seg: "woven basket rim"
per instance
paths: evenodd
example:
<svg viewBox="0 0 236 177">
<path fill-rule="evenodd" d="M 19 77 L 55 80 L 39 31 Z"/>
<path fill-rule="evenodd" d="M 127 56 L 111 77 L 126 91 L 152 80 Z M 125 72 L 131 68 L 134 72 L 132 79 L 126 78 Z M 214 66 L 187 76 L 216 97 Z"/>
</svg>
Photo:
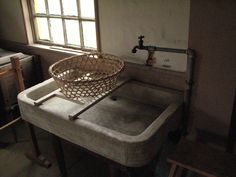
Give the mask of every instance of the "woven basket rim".
<svg viewBox="0 0 236 177">
<path fill-rule="evenodd" d="M 104 53 L 94 52 L 96 53 L 91 53 L 79 55 L 74 55 L 60 60 L 51 65 L 48 70 L 50 75 L 55 79 L 59 81 L 70 83 L 91 83 L 96 82 L 114 77 L 120 73 L 124 68 L 124 61 L 118 57 L 114 55 L 108 53 Z M 112 73 L 107 75 L 107 76 L 100 78 L 89 80 L 82 80 L 78 81 L 78 80 L 76 81 L 70 80 L 59 78 L 54 74 L 52 70 L 54 66 L 62 62 L 64 62 L 68 60 L 71 60 L 72 58 L 85 56 L 89 56 L 90 55 L 109 55 L 114 57 L 117 59 L 110 59 L 113 60 L 118 60 L 121 64 L 121 68 L 115 72 Z"/>
</svg>

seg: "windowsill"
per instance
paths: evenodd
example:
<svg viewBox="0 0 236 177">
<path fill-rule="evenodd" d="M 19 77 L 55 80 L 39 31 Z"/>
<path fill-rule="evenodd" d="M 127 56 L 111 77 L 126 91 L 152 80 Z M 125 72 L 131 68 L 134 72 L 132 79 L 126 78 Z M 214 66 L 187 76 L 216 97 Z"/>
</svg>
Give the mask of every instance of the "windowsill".
<svg viewBox="0 0 236 177">
<path fill-rule="evenodd" d="M 51 46 L 39 44 L 29 44 L 28 46 L 36 48 L 44 49 L 46 50 L 59 52 L 71 54 L 76 55 L 81 55 L 89 53 L 88 51 L 84 51 L 79 49 L 74 49 L 61 47 L 55 46 Z"/>
</svg>

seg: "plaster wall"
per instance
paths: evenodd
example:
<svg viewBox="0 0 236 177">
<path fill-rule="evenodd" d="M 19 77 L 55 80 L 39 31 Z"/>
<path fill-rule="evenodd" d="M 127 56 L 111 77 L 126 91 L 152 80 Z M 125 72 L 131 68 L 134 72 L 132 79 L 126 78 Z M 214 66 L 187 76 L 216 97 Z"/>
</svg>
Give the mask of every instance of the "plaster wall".
<svg viewBox="0 0 236 177">
<path fill-rule="evenodd" d="M 182 48 L 185 49 L 188 47 L 188 36 L 189 16 L 190 0 L 147 0 L 143 1 L 137 0 L 99 0 L 99 14 L 102 51 L 115 54 L 121 56 L 126 60 L 137 63 L 144 64 L 147 57 L 147 51 L 142 51 L 138 50 L 136 54 L 130 53 L 133 47 L 138 44 L 138 36 L 143 35 L 145 36 L 144 45 L 152 45 L 162 47 Z M 179 71 L 185 71 L 186 67 L 186 55 L 180 54 L 173 54 L 161 52 L 155 52 L 156 62 L 155 66 L 164 68 L 163 64 L 169 65 L 171 69 Z"/>
<path fill-rule="evenodd" d="M 12 41 L 26 44 L 27 42 L 27 37 L 25 28 L 24 24 L 24 20 L 21 5 L 20 0 L 1 0 L 0 3 L 0 39 Z"/>
<path fill-rule="evenodd" d="M 196 61 L 193 94 L 193 98 L 191 115 L 194 127 L 205 131 L 224 136 L 227 136 L 232 111 L 234 94 L 236 86 L 236 52 L 235 48 L 236 32 L 236 15 L 235 11 L 236 7 L 236 2 L 232 0 L 224 1 L 206 0 L 192 0 L 191 5 L 189 37 L 189 47 L 195 49 L 197 53 L 197 57 Z"/>
</svg>

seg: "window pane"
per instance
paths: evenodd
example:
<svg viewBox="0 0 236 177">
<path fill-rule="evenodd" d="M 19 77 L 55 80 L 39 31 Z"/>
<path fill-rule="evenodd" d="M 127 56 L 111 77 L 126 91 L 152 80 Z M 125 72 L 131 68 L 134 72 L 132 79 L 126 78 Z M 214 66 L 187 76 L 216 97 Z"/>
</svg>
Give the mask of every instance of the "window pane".
<svg viewBox="0 0 236 177">
<path fill-rule="evenodd" d="M 80 37 L 79 24 L 77 20 L 65 20 L 67 34 L 67 38 L 68 44 L 76 45 L 80 45 Z"/>
<path fill-rule="evenodd" d="M 46 18 L 42 18 L 38 17 L 36 19 L 36 24 L 37 28 L 38 36 L 40 40 L 48 40 L 51 38 L 49 38 L 48 23 Z"/>
<path fill-rule="evenodd" d="M 55 43 L 60 44 L 64 44 L 64 37 L 63 30 L 62 21 L 61 19 L 51 18 L 50 19 L 50 26 L 51 24 L 50 28 L 51 26 L 50 30 L 51 28 L 52 41 Z"/>
<path fill-rule="evenodd" d="M 50 14 L 60 15 L 61 13 L 60 0 L 48 0 L 49 11 L 49 15 Z"/>
<path fill-rule="evenodd" d="M 62 0 L 63 5 L 63 9 L 64 15 L 78 16 L 77 5 L 76 0 Z"/>
<path fill-rule="evenodd" d="M 34 0 L 34 5 L 35 13 L 41 13 L 46 14 L 45 1 L 43 0 Z"/>
<path fill-rule="evenodd" d="M 83 29 L 84 45 L 86 47 L 97 48 L 96 35 L 96 31 L 95 22 L 93 22 L 83 21 L 82 23 Z"/>
<path fill-rule="evenodd" d="M 94 4 L 94 0 L 80 0 L 80 2 L 81 16 L 84 17 L 95 18 L 95 13 Z"/>
</svg>

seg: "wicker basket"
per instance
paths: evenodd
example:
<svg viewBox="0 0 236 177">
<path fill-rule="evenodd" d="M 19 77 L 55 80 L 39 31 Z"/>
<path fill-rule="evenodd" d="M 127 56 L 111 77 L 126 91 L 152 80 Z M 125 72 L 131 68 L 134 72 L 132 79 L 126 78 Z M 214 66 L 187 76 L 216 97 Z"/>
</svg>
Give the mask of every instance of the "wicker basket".
<svg viewBox="0 0 236 177">
<path fill-rule="evenodd" d="M 124 62 L 119 58 L 113 55 L 100 53 L 94 53 L 90 54 L 83 55 L 70 57 L 59 61 L 50 66 L 49 71 L 50 74 L 54 79 L 58 85 L 61 89 L 63 94 L 67 97 L 76 100 L 82 97 L 87 97 L 91 96 L 94 97 L 113 88 L 115 86 L 118 74 L 120 73 L 124 66 Z"/>
</svg>

